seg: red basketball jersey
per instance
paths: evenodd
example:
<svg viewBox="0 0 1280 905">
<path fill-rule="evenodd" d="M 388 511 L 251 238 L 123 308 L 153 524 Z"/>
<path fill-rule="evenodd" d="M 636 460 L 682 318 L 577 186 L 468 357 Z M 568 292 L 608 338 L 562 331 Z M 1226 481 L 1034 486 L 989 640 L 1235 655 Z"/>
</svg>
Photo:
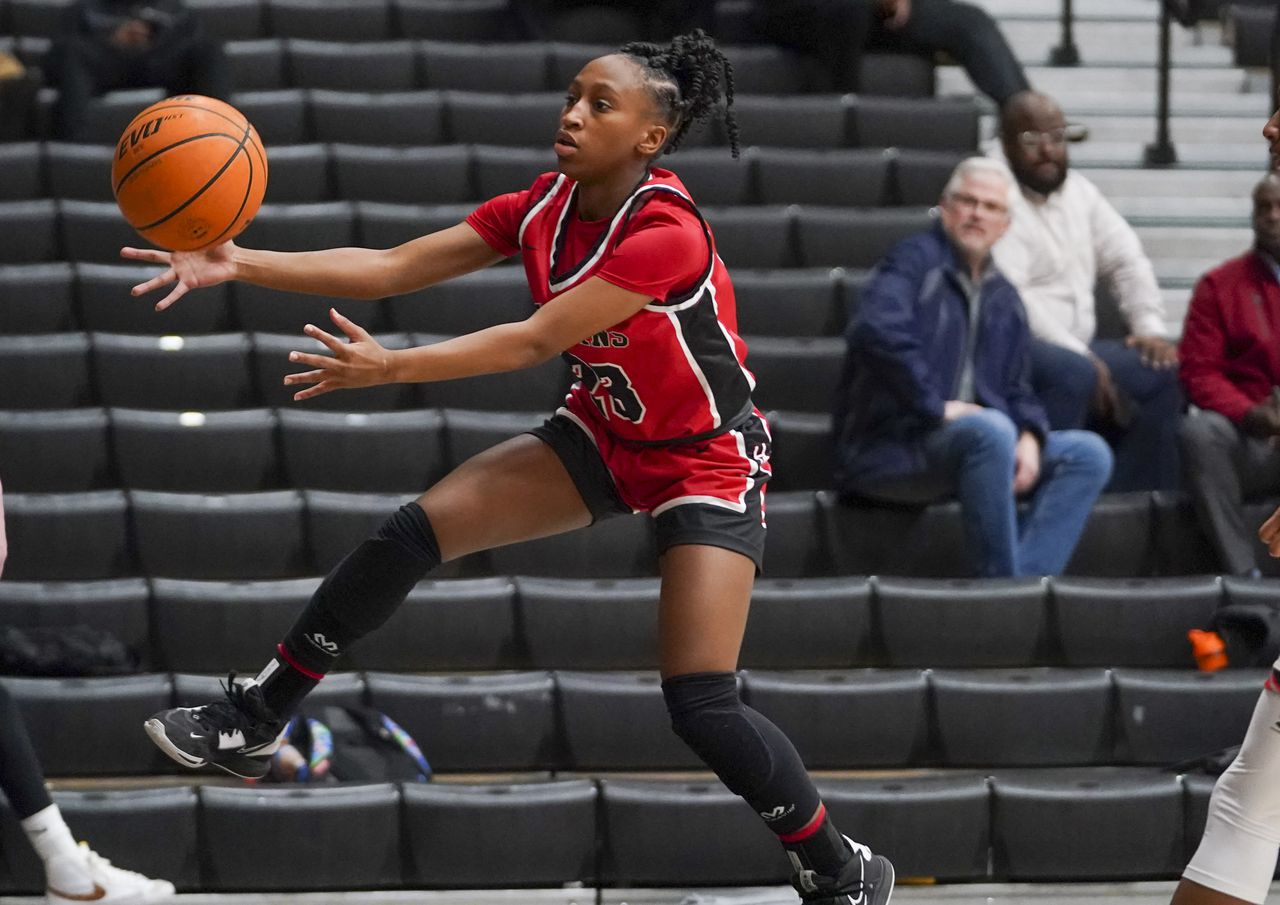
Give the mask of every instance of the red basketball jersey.
<svg viewBox="0 0 1280 905">
<path fill-rule="evenodd" d="M 527 191 L 495 197 L 472 213 L 466 221 L 497 251 L 508 256 L 520 251 L 533 299 L 538 306 L 594 276 L 652 298 L 652 302 L 630 318 L 584 341 L 565 353 L 578 379 L 569 392 L 568 407 L 580 417 L 592 417 L 621 439 L 654 443 L 716 435 L 737 425 L 753 411 L 750 396 L 755 380 L 745 366 L 746 346 L 737 333 L 735 296 L 727 270 L 715 251 L 713 234 L 678 178 L 670 171 L 654 168 L 610 220 L 581 221 L 576 214 L 576 182 L 559 173 L 542 174 Z"/>
</svg>

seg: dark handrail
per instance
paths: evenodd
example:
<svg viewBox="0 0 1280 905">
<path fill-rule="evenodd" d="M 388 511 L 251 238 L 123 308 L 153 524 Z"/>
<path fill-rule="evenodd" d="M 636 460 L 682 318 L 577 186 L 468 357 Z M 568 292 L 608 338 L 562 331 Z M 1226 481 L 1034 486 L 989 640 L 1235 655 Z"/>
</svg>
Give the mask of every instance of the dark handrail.
<svg viewBox="0 0 1280 905">
<path fill-rule="evenodd" d="M 1073 33 L 1073 9 L 1072 0 L 1062 0 L 1061 19 L 1061 36 L 1059 45 L 1050 49 L 1049 61 L 1051 65 L 1063 67 L 1080 65 L 1081 60 L 1078 48 L 1075 43 Z"/>
<path fill-rule="evenodd" d="M 1177 163 L 1177 154 L 1171 140 L 1169 127 L 1170 105 L 1171 35 L 1171 19 L 1170 0 L 1160 3 L 1159 41 L 1157 104 L 1157 131 L 1155 141 L 1146 147 L 1144 153 L 1144 166 L 1149 167 L 1169 167 Z"/>
</svg>

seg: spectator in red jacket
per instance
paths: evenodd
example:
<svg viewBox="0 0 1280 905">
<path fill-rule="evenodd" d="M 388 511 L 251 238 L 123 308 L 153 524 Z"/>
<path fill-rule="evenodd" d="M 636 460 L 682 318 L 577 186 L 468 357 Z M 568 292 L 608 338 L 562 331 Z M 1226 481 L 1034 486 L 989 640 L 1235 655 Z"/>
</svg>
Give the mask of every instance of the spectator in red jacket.
<svg viewBox="0 0 1280 905">
<path fill-rule="evenodd" d="M 1280 492 L 1280 359 L 1280 197 L 1280 174 L 1265 176 L 1253 190 L 1254 249 L 1211 270 L 1198 282 L 1185 322 L 1181 346 L 1181 380 L 1192 408 L 1181 424 L 1180 437 L 1189 488 L 1203 524 L 1227 572 L 1242 575 L 1258 575 L 1254 532 L 1246 525 L 1241 505 L 1246 498 Z"/>
</svg>

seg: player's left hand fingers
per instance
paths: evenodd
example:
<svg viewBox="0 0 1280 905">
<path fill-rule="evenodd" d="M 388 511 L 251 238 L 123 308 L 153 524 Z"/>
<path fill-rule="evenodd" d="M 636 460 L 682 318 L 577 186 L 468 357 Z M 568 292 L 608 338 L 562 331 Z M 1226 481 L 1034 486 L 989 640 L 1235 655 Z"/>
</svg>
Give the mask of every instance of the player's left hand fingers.
<svg viewBox="0 0 1280 905">
<path fill-rule="evenodd" d="M 312 387 L 301 390 L 293 395 L 294 401 L 300 401 L 330 392 L 334 390 L 342 388 L 340 384 L 330 379 L 326 379 Z"/>
<path fill-rule="evenodd" d="M 142 283 L 135 285 L 130 292 L 134 296 L 138 296 L 159 288 L 175 281 L 177 277 L 175 270 L 171 267 L 158 275 Z"/>
<path fill-rule="evenodd" d="M 338 338 L 311 324 L 307 324 L 304 328 L 304 333 L 308 336 L 321 342 L 336 355 L 340 355 L 347 348 L 347 344 Z"/>
<path fill-rule="evenodd" d="M 369 339 L 371 338 L 367 331 L 362 327 L 343 315 L 334 308 L 330 308 L 330 315 L 335 325 L 339 327 L 352 343 Z"/>
<path fill-rule="evenodd" d="M 289 362 L 307 365 L 316 368 L 321 369 L 327 372 L 333 370 L 339 363 L 338 359 L 325 355 L 293 351 L 289 355 Z"/>
<path fill-rule="evenodd" d="M 283 382 L 287 385 L 309 383 L 317 383 L 334 376 L 331 372 L 325 369 L 318 369 L 305 372 L 292 373 L 285 375 Z"/>
<path fill-rule="evenodd" d="M 175 303 L 189 292 L 186 283 L 178 282 L 170 293 L 163 299 L 155 305 L 155 311 L 163 311 Z"/>
</svg>

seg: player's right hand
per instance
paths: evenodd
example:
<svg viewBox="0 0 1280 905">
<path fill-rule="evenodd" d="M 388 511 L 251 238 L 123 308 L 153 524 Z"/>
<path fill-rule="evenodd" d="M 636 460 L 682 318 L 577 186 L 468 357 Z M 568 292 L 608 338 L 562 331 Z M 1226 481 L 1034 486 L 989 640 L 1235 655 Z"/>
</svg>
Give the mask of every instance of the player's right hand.
<svg viewBox="0 0 1280 905">
<path fill-rule="evenodd" d="M 1280 507 L 1263 523 L 1258 532 L 1259 539 L 1267 545 L 1270 556 L 1274 558 L 1280 558 Z"/>
<path fill-rule="evenodd" d="M 133 287 L 131 294 L 135 297 L 171 284 L 177 284 L 154 308 L 162 312 L 193 289 L 208 287 L 237 278 L 233 256 L 238 247 L 230 240 L 218 245 L 195 251 L 172 251 L 127 247 L 121 248 L 121 256 L 128 259 L 163 265 L 167 268 L 159 275 Z"/>
</svg>

